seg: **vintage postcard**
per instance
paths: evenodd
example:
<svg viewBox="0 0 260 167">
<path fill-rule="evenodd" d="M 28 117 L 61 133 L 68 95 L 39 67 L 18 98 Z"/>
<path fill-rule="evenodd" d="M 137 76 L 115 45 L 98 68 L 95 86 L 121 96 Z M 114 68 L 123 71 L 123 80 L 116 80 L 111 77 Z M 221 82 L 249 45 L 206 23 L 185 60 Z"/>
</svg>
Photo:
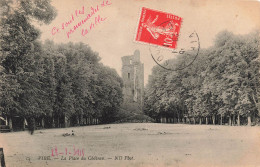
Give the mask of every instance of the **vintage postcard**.
<svg viewBox="0 0 260 167">
<path fill-rule="evenodd" d="M 260 8 L 260 2 L 251 0 L 0 0 L 0 167 L 7 167 L 67 167 L 72 166 L 83 167 L 260 167 L 260 161 Z"/>
</svg>

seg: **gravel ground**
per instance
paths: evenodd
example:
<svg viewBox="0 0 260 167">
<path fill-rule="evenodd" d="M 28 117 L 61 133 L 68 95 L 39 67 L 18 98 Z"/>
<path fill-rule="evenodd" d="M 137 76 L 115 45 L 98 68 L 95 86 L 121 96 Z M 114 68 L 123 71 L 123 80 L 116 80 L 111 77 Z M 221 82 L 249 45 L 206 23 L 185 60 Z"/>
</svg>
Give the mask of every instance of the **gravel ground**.
<svg viewBox="0 0 260 167">
<path fill-rule="evenodd" d="M 33 136 L 26 132 L 0 133 L 0 147 L 4 147 L 5 160 L 7 167 L 40 166 L 48 166 L 52 167 L 65 166 L 91 166 L 112 167 L 120 166 L 125 167 L 129 166 L 144 167 L 156 166 L 183 167 L 222 167 L 226 166 L 231 167 L 260 167 L 260 127 L 239 127 L 203 125 L 165 124 L 147 123 L 127 123 L 123 124 L 115 124 L 78 127 L 59 129 L 53 129 L 37 130 Z"/>
</svg>

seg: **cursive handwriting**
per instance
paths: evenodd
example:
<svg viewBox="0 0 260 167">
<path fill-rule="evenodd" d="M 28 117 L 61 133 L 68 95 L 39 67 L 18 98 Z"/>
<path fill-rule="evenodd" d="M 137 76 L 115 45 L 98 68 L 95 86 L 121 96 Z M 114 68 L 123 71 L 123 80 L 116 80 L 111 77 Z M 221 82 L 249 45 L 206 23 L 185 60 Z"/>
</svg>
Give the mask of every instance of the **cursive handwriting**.
<svg viewBox="0 0 260 167">
<path fill-rule="evenodd" d="M 75 25 L 74 26 L 74 27 L 70 29 L 70 30 L 66 32 L 67 34 L 68 39 L 73 32 L 74 34 L 74 30 L 75 31 L 87 21 L 96 13 L 99 11 L 99 7 L 98 4 L 96 8 L 91 7 L 91 11 L 87 16 L 87 17 L 82 20 Z"/>
<path fill-rule="evenodd" d="M 97 26 L 97 24 L 102 22 L 105 21 L 106 18 L 101 18 L 99 14 L 96 18 L 95 16 L 95 20 L 94 24 L 93 21 L 89 27 L 89 30 L 87 28 L 86 29 L 82 29 L 82 36 L 83 36 L 87 35 L 90 29 L 91 30 L 92 28 L 93 30 L 96 24 Z"/>
<path fill-rule="evenodd" d="M 76 9 L 74 13 L 70 16 L 69 20 L 66 21 L 62 23 L 61 24 L 60 28 L 58 27 L 57 26 L 52 28 L 51 34 L 54 35 L 61 32 L 61 31 L 65 31 L 66 33 L 67 38 L 69 39 L 74 32 L 75 32 L 81 27 L 97 13 L 101 10 L 101 8 L 108 6 L 112 4 L 110 1 L 111 0 L 103 0 L 103 2 L 102 3 L 95 6 L 90 7 L 90 11 L 89 12 L 85 12 L 85 6 L 82 6 L 81 9 Z M 99 17 L 101 16 L 99 14 L 95 19 L 94 23 L 92 22 L 89 27 L 89 30 L 93 28 L 95 27 L 95 25 L 105 20 L 106 18 Z M 76 19 L 75 18 L 81 17 L 85 17 L 78 22 L 74 23 Z M 82 33 L 83 36 L 87 34 L 88 32 L 87 28 L 81 31 L 85 33 Z"/>
</svg>

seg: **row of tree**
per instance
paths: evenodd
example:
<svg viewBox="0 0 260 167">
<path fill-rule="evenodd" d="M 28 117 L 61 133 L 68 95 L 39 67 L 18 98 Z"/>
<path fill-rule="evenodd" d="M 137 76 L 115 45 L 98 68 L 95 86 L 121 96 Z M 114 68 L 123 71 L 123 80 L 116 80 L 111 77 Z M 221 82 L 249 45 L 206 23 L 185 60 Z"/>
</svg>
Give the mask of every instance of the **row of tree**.
<svg viewBox="0 0 260 167">
<path fill-rule="evenodd" d="M 182 121 L 192 123 L 205 123 L 220 124 L 227 123 L 236 125 L 245 124 L 251 125 L 251 121 L 257 122 L 259 117 L 260 77 L 259 71 L 260 67 L 259 56 L 259 32 L 253 32 L 247 35 L 235 35 L 227 31 L 223 31 L 216 36 L 215 42 L 214 46 L 204 50 L 200 50 L 198 57 L 193 64 L 182 70 L 172 71 L 166 70 L 158 66 L 153 68 L 152 74 L 149 78 L 149 82 L 145 92 L 145 113 L 150 116 L 156 119 L 161 118 L 167 118 L 168 122 L 178 122 Z M 191 62 L 194 57 L 184 53 L 175 59 L 168 62 L 167 68 L 182 68 L 186 62 Z"/>
<path fill-rule="evenodd" d="M 29 124 L 35 124 L 35 119 L 42 118 L 49 118 L 47 123 L 51 126 L 59 127 L 66 124 L 67 121 L 78 123 L 83 121 L 83 117 L 93 118 L 97 118 L 102 122 L 106 122 L 113 121 L 115 115 L 122 101 L 122 81 L 114 69 L 108 68 L 100 63 L 100 58 L 97 53 L 93 52 L 89 46 L 82 43 L 74 44 L 73 43 L 56 45 L 52 41 L 47 41 L 43 44 L 38 41 L 40 33 L 38 29 L 33 26 L 36 22 L 40 24 L 49 24 L 56 16 L 55 10 L 50 4 L 50 0 L 18 0 L 14 1 L 6 0 L 1 0 L 1 9 L 0 38 L 1 44 L 0 67 L 0 110 L 1 114 L 9 117 L 19 116 L 27 119 Z"/>
</svg>

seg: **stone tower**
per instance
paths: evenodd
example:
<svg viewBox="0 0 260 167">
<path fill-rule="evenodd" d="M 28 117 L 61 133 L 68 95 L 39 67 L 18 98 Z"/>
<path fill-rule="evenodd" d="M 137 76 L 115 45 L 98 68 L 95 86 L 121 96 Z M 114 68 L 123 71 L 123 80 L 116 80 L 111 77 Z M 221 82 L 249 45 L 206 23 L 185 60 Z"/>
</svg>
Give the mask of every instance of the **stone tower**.
<svg viewBox="0 0 260 167">
<path fill-rule="evenodd" d="M 124 84 L 123 90 L 124 98 L 124 103 L 131 104 L 133 109 L 134 106 L 136 111 L 137 110 L 142 111 L 143 107 L 144 89 L 144 64 L 140 62 L 140 52 L 139 50 L 135 50 L 134 54 L 129 56 L 126 56 L 122 57 L 122 76 Z"/>
</svg>

